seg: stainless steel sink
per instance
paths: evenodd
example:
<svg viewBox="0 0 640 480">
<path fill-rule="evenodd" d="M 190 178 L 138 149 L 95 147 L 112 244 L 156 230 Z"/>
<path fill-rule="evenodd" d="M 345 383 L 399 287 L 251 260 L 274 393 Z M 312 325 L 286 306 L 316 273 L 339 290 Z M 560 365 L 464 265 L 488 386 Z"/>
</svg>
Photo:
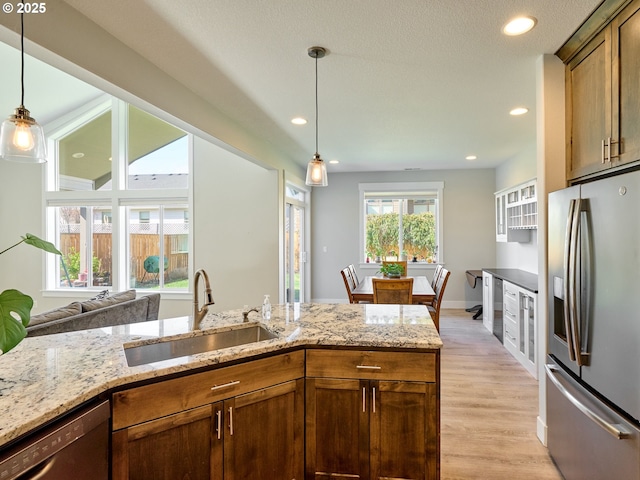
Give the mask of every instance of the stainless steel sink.
<svg viewBox="0 0 640 480">
<path fill-rule="evenodd" d="M 129 367 L 205 352 L 277 338 L 277 336 L 258 324 L 226 331 L 218 331 L 198 336 L 161 341 L 154 343 L 129 347 L 125 346 L 125 353 Z"/>
</svg>

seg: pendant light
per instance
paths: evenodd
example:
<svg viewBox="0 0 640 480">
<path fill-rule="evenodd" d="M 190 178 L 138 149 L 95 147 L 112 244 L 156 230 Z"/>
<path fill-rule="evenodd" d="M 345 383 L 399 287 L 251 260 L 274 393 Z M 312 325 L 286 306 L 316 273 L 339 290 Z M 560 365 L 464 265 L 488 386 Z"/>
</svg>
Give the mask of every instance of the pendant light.
<svg viewBox="0 0 640 480">
<path fill-rule="evenodd" d="M 326 54 L 326 48 L 316 46 L 308 48 L 308 55 L 315 59 L 315 107 L 316 111 L 315 122 L 315 128 L 316 152 L 307 167 L 306 181 L 306 185 L 311 186 L 327 186 L 328 184 L 326 165 L 318 152 L 318 77 L 317 62 L 319 58 L 323 58 Z"/>
<path fill-rule="evenodd" d="M 26 163 L 46 163 L 46 146 L 43 129 L 30 115 L 24 104 L 24 13 L 21 13 L 21 105 L 2 124 L 0 131 L 0 158 L 7 160 Z"/>
</svg>

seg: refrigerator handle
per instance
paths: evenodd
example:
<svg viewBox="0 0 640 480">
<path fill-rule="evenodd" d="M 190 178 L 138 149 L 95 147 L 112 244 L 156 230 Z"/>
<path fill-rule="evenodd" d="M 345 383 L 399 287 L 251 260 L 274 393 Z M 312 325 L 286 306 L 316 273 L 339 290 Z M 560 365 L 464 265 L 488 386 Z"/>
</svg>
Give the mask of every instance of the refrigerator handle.
<svg viewBox="0 0 640 480">
<path fill-rule="evenodd" d="M 580 260 L 579 255 L 580 229 L 581 207 L 581 198 L 575 199 L 572 224 L 572 243 L 570 255 L 571 270 L 570 283 L 571 296 L 570 303 L 571 314 L 570 317 L 571 325 L 572 343 L 574 351 L 575 360 L 578 366 L 584 365 L 581 349 L 580 330 L 578 303 L 580 300 L 578 292 L 579 287 L 578 282 L 578 264 Z"/>
<path fill-rule="evenodd" d="M 573 340 L 572 327 L 573 323 L 571 320 L 574 302 L 573 297 L 573 291 L 571 287 L 574 279 L 573 274 L 574 268 L 572 268 L 572 241 L 573 237 L 572 232 L 574 214 L 576 203 L 576 199 L 571 199 L 569 205 L 569 209 L 566 226 L 564 250 L 564 280 L 563 284 L 564 302 L 564 321 L 568 351 L 570 360 L 575 362 L 575 350 L 573 344 Z"/>
<path fill-rule="evenodd" d="M 545 364 L 545 368 L 547 377 L 560 392 L 560 393 L 586 416 L 600 427 L 613 436 L 619 439 L 631 438 L 631 433 L 627 431 L 620 425 L 610 423 L 582 403 L 567 390 L 557 378 L 555 378 L 555 373 L 560 370 L 556 365 L 550 364 Z"/>
</svg>

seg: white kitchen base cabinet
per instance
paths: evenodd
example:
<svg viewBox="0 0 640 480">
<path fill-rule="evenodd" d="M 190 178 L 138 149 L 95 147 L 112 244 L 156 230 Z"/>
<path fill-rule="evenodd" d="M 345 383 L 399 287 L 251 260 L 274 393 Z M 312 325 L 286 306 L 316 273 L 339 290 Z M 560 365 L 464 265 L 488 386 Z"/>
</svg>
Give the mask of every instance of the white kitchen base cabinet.
<svg viewBox="0 0 640 480">
<path fill-rule="evenodd" d="M 528 290 L 521 288 L 504 280 L 503 285 L 504 297 L 503 336 L 505 348 L 526 368 L 533 377 L 537 379 L 537 355 L 535 342 L 537 327 L 537 295 Z"/>
</svg>

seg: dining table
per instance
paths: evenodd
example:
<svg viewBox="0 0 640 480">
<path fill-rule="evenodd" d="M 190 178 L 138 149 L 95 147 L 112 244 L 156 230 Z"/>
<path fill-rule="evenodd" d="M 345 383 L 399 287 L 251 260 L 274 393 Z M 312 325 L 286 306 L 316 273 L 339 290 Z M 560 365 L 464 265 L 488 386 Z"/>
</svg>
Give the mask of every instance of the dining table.
<svg viewBox="0 0 640 480">
<path fill-rule="evenodd" d="M 414 304 L 430 304 L 435 297 L 435 293 L 430 282 L 426 276 L 403 276 L 399 278 L 414 278 L 413 284 L 412 299 Z M 372 278 L 387 278 L 380 275 L 375 276 L 365 276 L 352 291 L 353 301 L 357 303 L 362 301 L 373 303 L 373 287 Z"/>
</svg>

